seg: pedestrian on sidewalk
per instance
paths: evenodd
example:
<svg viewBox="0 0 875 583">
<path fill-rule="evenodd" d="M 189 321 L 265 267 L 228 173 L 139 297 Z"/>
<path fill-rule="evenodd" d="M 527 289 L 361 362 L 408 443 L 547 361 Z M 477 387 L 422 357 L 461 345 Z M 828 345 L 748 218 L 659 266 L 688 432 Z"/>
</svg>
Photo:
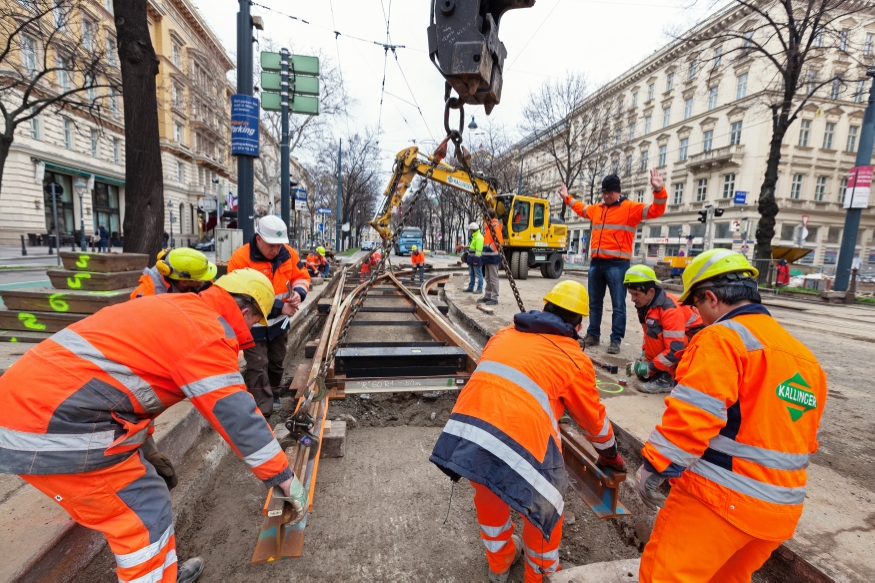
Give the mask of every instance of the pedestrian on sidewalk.
<svg viewBox="0 0 875 583">
<path fill-rule="evenodd" d="M 485 280 L 485 293 L 477 302 L 483 302 L 487 305 L 497 305 L 499 294 L 499 267 L 501 263 L 501 246 L 503 242 L 502 223 L 498 220 L 495 209 L 488 209 L 487 213 L 489 223 L 484 230 L 484 248 L 482 257 Z M 493 239 L 490 225 L 495 233 L 497 241 Z"/>
<path fill-rule="evenodd" d="M 141 297 L 166 293 L 197 293 L 208 287 L 217 274 L 217 266 L 198 250 L 183 247 L 174 249 L 165 249 L 159 252 L 155 266 L 144 269 L 137 287 L 130 293 L 130 299 L 136 299 Z"/>
<path fill-rule="evenodd" d="M 792 537 L 805 502 L 806 469 L 812 453 L 818 451 L 818 434 L 827 394 L 826 375 L 811 352 L 778 324 L 762 304 L 757 283 L 758 272 L 741 253 L 715 248 L 698 255 L 683 272 L 684 291 L 679 301 L 697 307 L 706 327 L 692 339 L 676 369 L 677 385 L 668 398 L 661 422 L 650 435 L 642 451 L 644 462 L 637 472 L 635 486 L 644 503 L 654 509 L 661 508 L 640 563 L 639 581 L 748 581 L 782 542 Z M 669 478 L 672 487 L 667 499 L 657 489 Z"/>
<path fill-rule="evenodd" d="M 484 238 L 477 223 L 472 221 L 468 226 L 469 238 L 469 247 L 467 253 L 467 263 L 469 267 L 469 283 L 467 288 L 463 291 L 467 293 L 481 293 L 483 289 L 482 256 L 484 244 Z"/>
<path fill-rule="evenodd" d="M 98 252 L 108 252 L 109 242 L 109 234 L 104 225 L 100 225 L 98 229 L 95 233 L 98 237 Z"/>
<path fill-rule="evenodd" d="M 587 290 L 580 282 L 562 281 L 544 297 L 544 310 L 516 314 L 513 325 L 500 329 L 487 343 L 474 373 L 461 392 L 429 459 L 455 482 L 464 477 L 473 484 L 476 513 L 490 571 L 489 580 L 496 583 L 507 582 L 509 570 L 521 553 L 525 553 L 525 582 L 536 582 L 560 569 L 559 555 L 567 478 L 562 455 L 558 421 L 567 411 L 599 454 L 597 464 L 625 472 L 626 464 L 617 449 L 612 427 L 598 394 L 594 367 L 577 342 L 588 308 Z M 523 516 L 522 538 L 515 536 L 511 508 Z"/>
<path fill-rule="evenodd" d="M 215 286 L 199 294 L 165 294 L 105 308 L 57 333 L 31 349 L 0 377 L 0 473 L 16 474 L 56 502 L 80 525 L 103 533 L 115 558 L 118 581 L 191 582 L 199 577 L 205 565 L 198 556 L 177 564 L 170 490 L 178 480 L 172 461 L 158 450 L 152 435 L 155 417 L 186 398 L 246 463 L 267 488 L 278 486 L 284 496 L 290 496 L 296 522 L 304 518 L 309 496 L 292 472 L 285 455 L 245 387 L 239 371 L 238 350 L 253 344 L 249 327 L 263 319 L 273 304 L 272 286 L 266 276 L 248 269 L 220 277 Z M 21 525 L 26 537 L 30 525 Z"/>
<path fill-rule="evenodd" d="M 602 182 L 602 202 L 597 204 L 586 204 L 573 200 L 564 183 L 558 191 L 565 204 L 581 217 L 590 220 L 592 225 L 590 250 L 591 262 L 588 274 L 588 286 L 591 305 L 588 331 L 584 339 L 587 347 L 598 345 L 600 341 L 600 330 L 605 292 L 610 291 L 612 306 L 612 322 L 608 354 L 620 353 L 620 344 L 625 335 L 626 317 L 624 275 L 630 266 L 636 230 L 642 220 L 659 218 L 664 214 L 668 198 L 663 179 L 658 170 L 654 169 L 650 171 L 650 182 L 653 192 L 653 203 L 632 202 L 622 194 L 620 178 L 615 174 L 607 175 Z"/>
</svg>

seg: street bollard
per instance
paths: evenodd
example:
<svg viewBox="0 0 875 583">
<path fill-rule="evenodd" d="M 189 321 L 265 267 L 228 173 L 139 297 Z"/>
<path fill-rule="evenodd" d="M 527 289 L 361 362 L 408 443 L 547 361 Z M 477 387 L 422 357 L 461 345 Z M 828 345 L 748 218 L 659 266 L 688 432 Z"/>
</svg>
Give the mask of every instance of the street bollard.
<svg viewBox="0 0 875 583">
<path fill-rule="evenodd" d="M 856 283 L 858 272 L 858 268 L 853 268 L 851 271 L 851 279 L 848 288 L 845 293 L 844 303 L 849 305 L 854 303 L 855 299 Z"/>
<path fill-rule="evenodd" d="M 27 251 L 26 249 L 24 235 L 21 235 L 21 246 L 22 256 L 27 256 Z"/>
<path fill-rule="evenodd" d="M 49 244 L 48 249 L 48 255 L 53 255 L 54 253 L 54 244 L 55 240 L 54 237 L 50 236 L 48 240 Z"/>
</svg>

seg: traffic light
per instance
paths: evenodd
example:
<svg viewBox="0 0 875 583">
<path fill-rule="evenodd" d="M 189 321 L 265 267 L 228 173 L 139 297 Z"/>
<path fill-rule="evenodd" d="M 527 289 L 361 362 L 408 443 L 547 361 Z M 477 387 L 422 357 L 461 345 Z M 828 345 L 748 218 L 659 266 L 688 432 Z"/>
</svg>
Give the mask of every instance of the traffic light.
<svg viewBox="0 0 875 583">
<path fill-rule="evenodd" d="M 707 223 L 708 217 L 708 213 L 709 211 L 707 209 L 705 210 L 698 211 L 699 217 L 697 220 L 701 223 Z"/>
<path fill-rule="evenodd" d="M 722 208 L 715 208 L 714 211 L 714 216 L 717 217 L 721 217 L 724 213 L 724 209 Z"/>
</svg>

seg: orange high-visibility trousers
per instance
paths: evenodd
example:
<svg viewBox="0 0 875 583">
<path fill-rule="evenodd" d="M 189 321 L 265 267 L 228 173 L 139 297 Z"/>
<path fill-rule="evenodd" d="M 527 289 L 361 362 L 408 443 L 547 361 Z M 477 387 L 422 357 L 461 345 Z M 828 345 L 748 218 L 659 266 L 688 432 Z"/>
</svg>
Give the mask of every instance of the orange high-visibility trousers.
<svg viewBox="0 0 875 583">
<path fill-rule="evenodd" d="M 769 541 L 756 538 L 738 529 L 697 499 L 682 489 L 675 487 L 670 493 L 663 509 L 659 511 L 650 539 L 644 550 L 640 563 L 639 578 L 641 583 L 674 582 L 680 581 L 749 582 L 753 573 L 760 568 L 782 541 Z"/>
<path fill-rule="evenodd" d="M 104 534 L 115 557 L 119 581 L 131 581 L 143 578 L 149 581 L 176 581 L 177 563 L 170 494 L 165 482 L 156 472 L 153 466 L 138 452 L 119 464 L 106 468 L 79 474 L 20 475 L 23 479 L 57 502 L 81 525 Z"/>
<path fill-rule="evenodd" d="M 511 567 L 515 551 L 511 538 L 515 529 L 510 514 L 510 506 L 493 493 L 488 487 L 472 482 L 475 492 L 474 501 L 482 540 L 486 548 L 486 554 L 490 569 L 494 573 L 504 573 Z M 550 542 L 546 541 L 538 529 L 523 517 L 523 555 L 525 562 L 525 571 L 524 582 L 529 583 L 538 583 L 542 581 L 542 575 L 554 573 L 560 569 L 559 558 L 559 547 L 562 535 L 562 516 L 550 535 Z"/>
</svg>

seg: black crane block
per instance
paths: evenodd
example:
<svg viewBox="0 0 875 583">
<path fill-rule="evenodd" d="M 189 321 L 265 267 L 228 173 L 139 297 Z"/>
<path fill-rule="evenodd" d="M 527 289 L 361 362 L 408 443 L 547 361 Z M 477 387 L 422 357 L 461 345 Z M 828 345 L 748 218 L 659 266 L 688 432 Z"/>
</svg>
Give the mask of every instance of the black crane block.
<svg viewBox="0 0 875 583">
<path fill-rule="evenodd" d="M 500 101 L 503 79 L 503 67 L 507 52 L 504 45 L 498 38 L 500 20 L 504 13 L 511 9 L 532 7 L 536 0 L 432 0 L 431 22 L 428 29 L 429 55 L 436 67 L 465 104 L 484 105 L 487 116 Z"/>
</svg>

